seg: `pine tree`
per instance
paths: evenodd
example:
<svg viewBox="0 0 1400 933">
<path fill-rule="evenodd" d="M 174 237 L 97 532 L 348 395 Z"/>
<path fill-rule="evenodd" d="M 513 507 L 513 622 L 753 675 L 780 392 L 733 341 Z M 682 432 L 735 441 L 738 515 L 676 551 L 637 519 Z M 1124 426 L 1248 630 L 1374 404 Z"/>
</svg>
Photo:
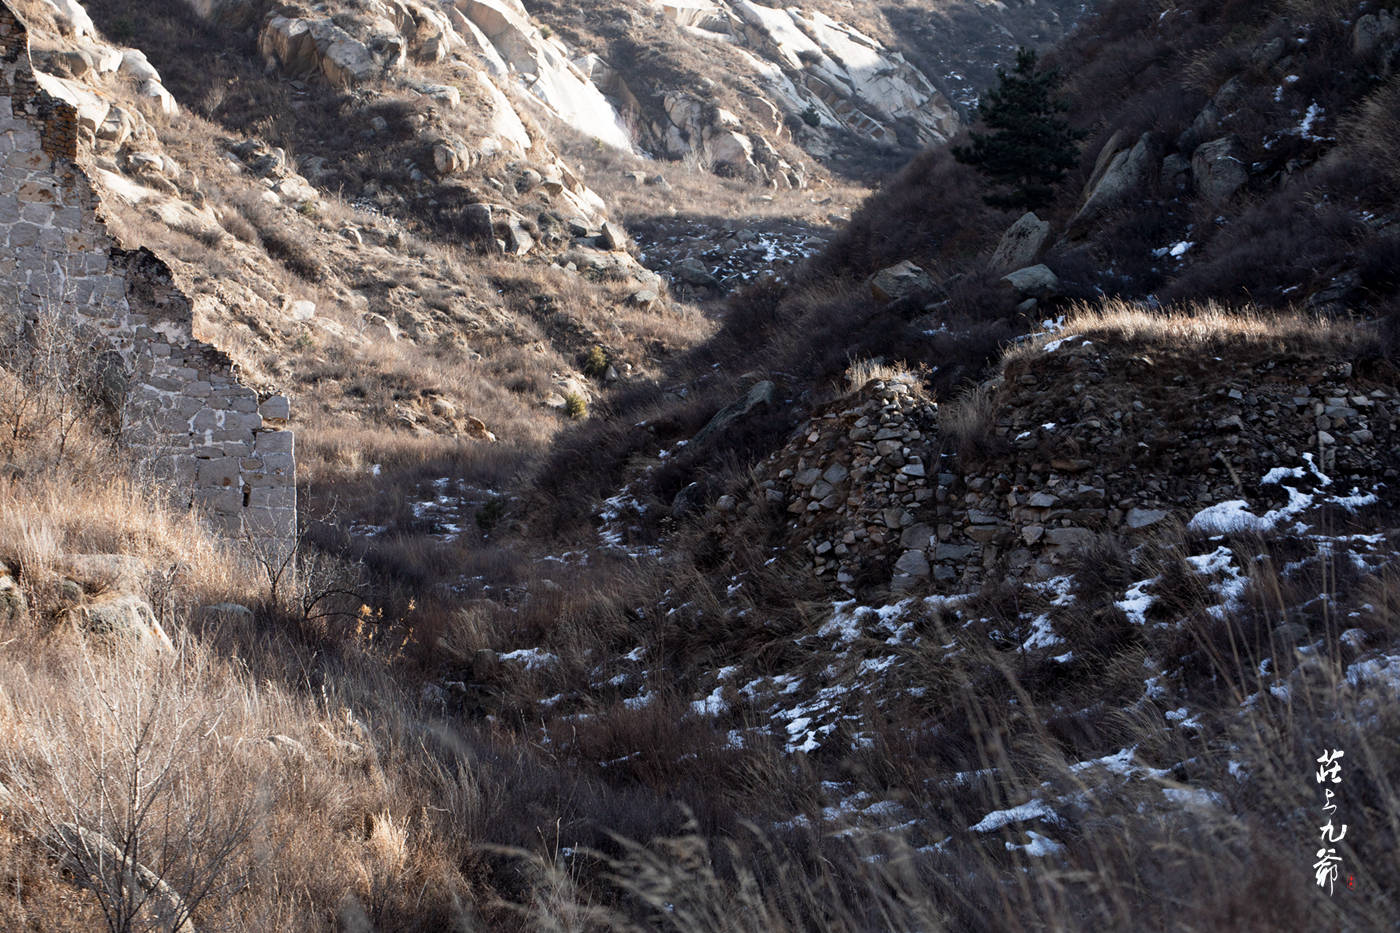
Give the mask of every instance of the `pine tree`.
<svg viewBox="0 0 1400 933">
<path fill-rule="evenodd" d="M 991 206 L 1037 210 L 1053 201 L 1053 186 L 1078 162 L 1078 142 L 1086 135 L 1057 115 L 1068 110 L 1068 103 L 1054 95 L 1061 78 L 1057 70 L 1037 71 L 1038 56 L 1032 49 L 1018 49 L 1015 69 L 1009 73 L 998 68 L 999 87 L 987 91 L 977 108 L 980 121 L 991 132 L 971 134 L 972 146 L 953 147 L 956 160 L 973 166 L 995 184 L 1007 190 L 987 195 L 983 200 Z"/>
</svg>

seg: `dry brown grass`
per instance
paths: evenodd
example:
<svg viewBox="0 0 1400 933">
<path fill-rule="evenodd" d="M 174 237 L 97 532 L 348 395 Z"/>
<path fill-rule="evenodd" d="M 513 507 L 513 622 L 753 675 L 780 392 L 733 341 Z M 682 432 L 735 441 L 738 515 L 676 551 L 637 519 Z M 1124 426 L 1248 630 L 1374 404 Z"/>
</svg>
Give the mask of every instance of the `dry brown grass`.
<svg viewBox="0 0 1400 933">
<path fill-rule="evenodd" d="M 1068 310 L 1063 327 L 1035 335 L 1011 348 L 1004 357 L 1004 366 L 1029 359 L 1042 352 L 1045 345 L 1073 334 L 1126 346 L 1150 345 L 1165 351 L 1187 353 L 1225 350 L 1248 351 L 1251 355 L 1328 353 L 1344 350 L 1356 353 L 1374 343 L 1375 335 L 1364 325 L 1352 320 L 1297 311 L 1274 311 L 1252 306 L 1235 307 L 1211 300 L 1152 310 L 1131 302 L 1114 300 L 1095 303 L 1077 303 Z"/>
<path fill-rule="evenodd" d="M 1400 173 L 1396 169 L 1395 161 L 1387 156 L 1400 142 L 1400 88 L 1400 78 L 1394 78 L 1363 100 L 1344 125 L 1347 141 L 1357 149 L 1368 164 L 1382 169 L 1393 192 L 1400 192 Z"/>
<path fill-rule="evenodd" d="M 987 383 L 980 383 L 966 389 L 954 399 L 941 405 L 938 412 L 940 437 L 948 448 L 956 452 L 964 465 L 970 466 L 983 460 L 995 450 L 997 438 L 996 434 L 997 392 L 995 387 Z"/>
<path fill-rule="evenodd" d="M 65 851 L 55 840 L 60 824 L 74 823 L 113 839 L 190 901 L 196 925 L 257 930 L 317 929 L 338 910 L 362 911 L 376 924 L 410 915 L 441 926 L 470 909 L 472 885 L 461 873 L 470 862 L 462 845 L 481 829 L 480 795 L 453 759 L 413 751 L 420 725 L 409 683 L 395 684 L 388 671 L 407 639 L 400 633 L 391 641 L 373 625 L 348 632 L 330 668 L 315 660 L 323 651 L 303 641 L 291 619 L 262 617 L 256 624 L 230 614 L 206 618 L 198 607 L 232 601 L 258 607 L 258 579 L 236 549 L 212 539 L 195 514 L 171 512 L 165 492 L 122 473 L 120 457 L 108 448 L 75 444 L 55 467 L 41 438 L 31 439 L 45 471 L 0 482 L 0 555 L 17 575 L 29 601 L 29 614 L 5 626 L 6 659 L 0 667 L 1 808 L 6 826 L 0 859 L 9 883 L 0 897 L 0 917 L 49 929 L 77 929 L 98 910 L 94 894 L 68 887 L 51 858 Z M 112 553 L 138 559 L 157 572 L 137 586 L 175 638 L 174 654 L 146 654 L 106 643 L 67 624 L 55 568 L 64 554 Z M 424 780 L 440 784 L 430 795 L 409 789 Z M 438 835 L 448 812 L 455 843 Z M 140 785 L 140 819 L 127 786 Z M 55 902 L 68 904 L 62 915 L 42 915 Z M 395 717 L 383 721 L 365 703 Z M 434 799 L 432 812 L 414 802 Z M 151 920 L 138 909 L 128 920 Z M 308 692 L 308 676 L 322 685 Z"/>
<path fill-rule="evenodd" d="M 846 388 L 848 392 L 857 392 L 872 381 L 899 382 L 914 388 L 923 386 L 919 374 L 903 364 L 886 362 L 878 359 L 866 359 L 853 362 L 847 369 L 845 375 Z"/>
<path fill-rule="evenodd" d="M 1198 647 L 1191 685 L 1209 698 L 1212 682 L 1267 688 L 1258 670 L 1261 647 L 1281 666 L 1295 664 L 1279 647 L 1247 642 L 1249 618 L 1218 620 L 1205 588 L 1179 587 L 1181 632 L 1150 632 L 1148 646 L 1102 638 L 1089 670 L 1063 675 L 994 633 L 1047 606 L 1043 596 L 991 590 L 965 619 L 933 619 L 910 651 L 909 681 L 929 691 L 916 703 L 900 699 L 877 714 L 877 745 L 837 762 L 794 760 L 768 745 L 731 749 L 723 733 L 688 715 L 686 677 L 734 659 L 754 673 L 791 669 L 820 681 L 831 656 L 803 639 L 828 612 L 784 566 L 762 567 L 767 550 L 657 568 L 629 561 L 492 567 L 522 593 L 467 604 L 440 641 L 410 649 L 412 626 L 304 626 L 261 607 L 253 623 L 196 624 L 195 609 L 209 599 L 251 598 L 231 556 L 133 484 L 98 483 L 112 463 L 80 443 L 63 471 L 0 488 L 0 549 L 19 550 L 32 568 L 74 547 L 185 561 L 186 585 L 165 605 L 177 652 L 136 658 L 66 631 L 47 634 L 30 618 L 8 626 L 0 683 L 0 779 L 10 791 L 0 870 L 27 883 L 0 887 L 0 919 L 24 918 L 67 897 L 90 913 L 91 896 L 67 887 L 41 846 L 58 801 L 88 826 L 119 833 L 96 805 L 106 781 L 82 765 L 119 744 L 158 698 L 152 754 L 177 762 L 158 806 L 182 827 L 168 851 L 148 848 L 150 862 L 176 880 L 199 861 L 204 828 L 225 840 L 245 814 L 256 824 L 219 872 L 220 886 L 196 911 L 198 926 L 294 931 L 363 921 L 384 929 L 442 929 L 484 917 L 489 925 L 634 930 L 979 929 L 1074 925 L 1088 915 L 1108 930 L 1181 920 L 1178 892 L 1193 891 L 1184 924 L 1199 927 L 1253 905 L 1267 879 L 1288 878 L 1291 895 L 1260 913 L 1260 928 L 1282 928 L 1305 907 L 1352 929 L 1382 928 L 1393 916 L 1359 913 L 1360 900 L 1306 901 L 1306 837 L 1291 816 L 1314 803 L 1304 764 L 1324 742 L 1365 763 L 1348 868 L 1368 890 L 1386 891 L 1397 865 L 1381 844 L 1398 811 L 1394 750 L 1366 722 L 1391 715 L 1373 690 L 1351 691 L 1328 653 L 1318 680 L 1283 705 L 1267 701 L 1236 716 L 1238 696 L 1226 691 L 1215 745 L 1162 731 L 1160 709 L 1140 706 L 1143 652 Z M 873 787 L 914 808 L 937 851 L 862 831 L 834 841 L 850 828 L 822 813 L 823 779 Z M 1013 825 L 981 836 L 964 831 L 988 813 L 1051 794 L 1088 803 L 1055 838 L 1064 848 L 1051 860 L 1019 851 L 1027 836 Z M 1116 786 L 1072 763 L 1134 745 L 1153 768 L 1190 760 L 1189 768 Z M 606 679 L 612 662 L 645 644 L 653 703 L 634 709 Z M 1357 585 L 1347 598 L 1373 607 L 1365 627 L 1375 638 L 1395 636 L 1393 576 Z M 1125 696 L 1121 712 L 1079 733 L 1056 724 L 1093 695 Z M 431 677 L 460 679 L 474 698 L 455 707 L 422 695 L 423 663 Z M 1258 572 L 1247 603 L 1296 602 L 1290 586 Z M 525 670 L 496 653 L 534 645 L 558 655 L 557 665 Z M 1067 607 L 1054 618 L 1061 632 L 1108 628 L 1086 608 Z M 1123 573 L 1166 572 L 1154 553 L 1130 557 Z M 1163 803 L 1218 793 L 1229 809 Z M 738 595 L 725 591 L 729 570 L 752 569 Z M 1228 774 L 1235 758 L 1254 767 L 1246 786 Z M 988 778 L 950 785 L 949 771 L 983 771 Z M 674 800 L 690 804 L 698 824 L 685 827 Z M 674 615 L 655 611 L 673 586 Z M 1151 328 L 1127 315 L 1113 327 Z M 680 552 L 700 554 L 699 532 Z M 566 707 L 537 702 L 563 692 Z M 36 591 L 35 614 L 50 609 Z"/>
<path fill-rule="evenodd" d="M 160 570 L 168 588 L 189 588 L 190 599 L 246 596 L 250 579 L 236 557 L 210 537 L 195 513 L 171 511 L 168 491 L 151 484 L 145 470 L 133 463 L 97 423 L 84 418 L 61 440 L 53 430 L 22 434 L 5 472 L 0 474 L 0 558 L 18 562 L 22 583 L 33 592 L 51 588 L 51 569 L 61 554 L 126 554 Z M 10 374 L 0 370 L 0 385 L 10 385 Z"/>
<path fill-rule="evenodd" d="M 1352 929 L 1384 929 L 1395 920 L 1388 898 L 1396 855 L 1390 846 L 1400 805 L 1400 760 L 1389 740 L 1385 685 L 1349 685 L 1343 662 L 1357 655 L 1338 644 L 1336 621 L 1304 615 L 1327 647 L 1306 657 L 1278 639 L 1254 640 L 1255 614 L 1275 619 L 1310 583 L 1271 576 L 1298 547 L 1293 540 L 1264 543 L 1279 559 L 1254 563 L 1242 608 L 1222 618 L 1214 610 L 1219 597 L 1200 584 L 1177 592 L 1163 629 L 1127 627 L 1131 637 L 1093 641 L 1092 630 L 1111 627 L 1087 589 L 1078 603 L 1056 608 L 1028 589 L 991 587 L 958 614 L 924 628 L 899 681 L 925 691 L 915 703 L 886 697 L 876 724 L 881 740 L 827 772 L 832 780 L 870 787 L 920 814 L 914 841 L 856 829 L 810 805 L 795 822 L 780 817 L 719 833 L 696 826 L 646 842 L 618 839 L 603 852 L 534 856 L 542 873 L 558 872 L 569 899 L 539 904 L 542 925 L 585 914 L 606 930 L 888 929 L 893 930 L 1079 928 L 1089 916 L 1102 929 L 1142 929 L 1143 922 L 1204 929 L 1244 913 L 1256 929 L 1290 929 L 1302 911 Z M 747 609 L 764 624 L 747 630 L 731 615 L 715 620 L 726 598 L 705 599 L 700 578 L 689 578 L 684 612 L 633 630 L 650 652 L 676 638 L 677 657 L 700 658 L 698 620 L 726 647 L 723 661 L 762 671 L 793 632 L 777 622 L 779 599 Z M 641 754 L 621 766 L 641 777 L 662 747 L 707 768 L 709 794 L 735 780 L 651 717 L 668 710 L 662 701 L 657 712 L 585 707 L 597 720 L 559 722 L 551 741 L 610 758 L 631 747 Z M 1342 852 L 1361 897 L 1319 894 L 1308 869 L 1316 843 L 1308 817 L 1320 800 L 1310 774 L 1319 749 L 1345 747 L 1352 828 L 1370 827 Z M 997 632 L 1043 610 L 1086 657 L 1072 670 L 1018 649 Z M 1134 580 L 1206 545 L 1169 530 L 1150 548 L 1118 557 Z M 1358 587 L 1330 588 L 1339 617 L 1356 605 L 1394 607 L 1393 572 L 1385 571 Z M 1060 817 L 1043 825 L 1016 823 L 982 833 L 970 831 L 985 815 L 1035 800 L 1048 802 Z M 1169 669 L 1184 650 L 1188 691 L 1156 700 L 1143 696 L 1146 657 Z M 1388 610 L 1367 615 L 1368 645 L 1390 644 L 1400 632 Z M 624 900 L 598 899 L 578 879 L 599 862 Z M 818 653 L 788 669 L 831 686 L 833 655 Z M 1184 703 L 1204 724 L 1200 733 L 1174 729 L 1163 714 Z M 1138 773 L 1130 779 L 1092 761 L 1127 748 Z M 774 800 L 773 785 L 750 785 L 735 806 L 757 807 Z M 1052 835 L 1058 848 L 1047 854 L 1026 853 L 1027 828 Z M 1269 695 L 1274 676 L 1296 670 L 1291 694 Z M 535 685 L 539 691 L 587 689 L 586 683 L 553 680 Z M 1241 542 L 1236 554 L 1251 561 L 1261 542 Z M 1126 584 L 1105 580 L 1110 604 Z M 614 653 L 631 641 L 609 630 Z M 780 762 L 778 782 L 797 782 Z M 744 767 L 764 767 L 752 754 Z"/>
</svg>

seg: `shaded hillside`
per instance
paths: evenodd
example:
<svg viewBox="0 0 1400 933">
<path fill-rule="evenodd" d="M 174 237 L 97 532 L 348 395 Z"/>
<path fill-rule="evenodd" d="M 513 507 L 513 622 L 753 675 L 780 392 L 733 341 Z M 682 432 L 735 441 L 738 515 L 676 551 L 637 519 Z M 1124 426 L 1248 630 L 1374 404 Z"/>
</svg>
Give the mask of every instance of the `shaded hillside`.
<svg viewBox="0 0 1400 933">
<path fill-rule="evenodd" d="M 1119 294 L 1127 297 L 1252 299 L 1273 306 L 1387 310 L 1392 302 L 1395 183 L 1382 140 L 1390 139 L 1396 26 L 1391 12 L 1302 3 L 1177 6 L 1164 14 L 1153 4 L 1116 3 L 1092 16 L 1045 64 L 1063 70 L 1071 120 L 1089 133 L 1078 170 L 1066 179 L 1045 219 L 1052 224 L 1043 259 L 1060 276 L 1065 295 Z M 943 151 L 926 153 L 862 210 L 827 262 L 858 276 L 907 257 L 971 273 L 1014 217 L 976 210 L 976 176 Z"/>
<path fill-rule="evenodd" d="M 849 78 L 852 95 L 824 105 L 858 127 L 856 77 L 872 77 L 836 49 L 857 31 L 927 76 L 982 18 L 1029 42 L 1065 25 L 1070 4 L 753 5 L 376 0 L 307 8 L 244 2 L 128 6 L 33 0 L 24 7 L 46 108 L 79 127 L 73 177 L 90 177 L 118 246 L 154 248 L 192 301 L 195 326 L 252 386 L 291 395 L 301 533 L 286 559 L 215 533 L 127 444 L 91 334 L 17 319 L 0 342 L 0 925 L 8 929 L 773 931 L 1394 928 L 1400 921 L 1400 758 L 1394 698 L 1400 686 L 1400 374 L 1394 356 L 1394 134 L 1400 14 L 1362 2 L 1106 3 L 1044 61 L 1061 69 L 1083 156 L 1038 218 L 988 208 L 984 180 L 937 146 L 921 153 L 845 222 L 852 190 L 829 182 L 786 137 L 764 163 L 751 75 L 733 66 L 762 45 L 803 83 L 792 106 Z M 613 68 L 649 119 L 696 116 L 669 162 L 630 153 Z M 818 158 L 886 159 L 889 146 L 847 149 L 849 124 Z"/>
<path fill-rule="evenodd" d="M 1063 182 L 1019 266 L 1040 266 L 1028 281 L 1009 283 L 992 263 L 999 241 L 1018 216 L 982 204 L 987 188 L 975 171 L 940 148 L 922 154 L 858 211 L 847 229 L 790 286 L 762 286 L 734 299 L 722 332 L 687 371 L 704 395 L 675 410 L 691 431 L 735 396 L 722 373 L 780 372 L 788 396 L 819 398 L 837 384 L 848 361 L 871 356 L 927 369 L 930 388 L 947 398 L 997 354 L 997 345 L 1060 313 L 1066 302 L 1109 295 L 1156 304 L 1209 299 L 1372 319 L 1388 334 L 1396 300 L 1396 188 L 1383 150 L 1396 91 L 1389 67 L 1400 37 L 1392 13 L 1291 4 L 1248 5 L 1177 7 L 1166 16 L 1153 4 L 1123 2 L 1106 6 L 1044 63 L 1061 69 L 1072 122 L 1088 133 L 1079 165 Z M 922 268 L 895 300 L 877 299 L 867 281 L 878 271 L 906 260 Z M 674 468 L 659 477 L 663 499 L 680 491 Z M 779 439 L 766 432 L 740 455 L 751 457 Z M 704 473 L 705 454 L 685 454 Z"/>
</svg>

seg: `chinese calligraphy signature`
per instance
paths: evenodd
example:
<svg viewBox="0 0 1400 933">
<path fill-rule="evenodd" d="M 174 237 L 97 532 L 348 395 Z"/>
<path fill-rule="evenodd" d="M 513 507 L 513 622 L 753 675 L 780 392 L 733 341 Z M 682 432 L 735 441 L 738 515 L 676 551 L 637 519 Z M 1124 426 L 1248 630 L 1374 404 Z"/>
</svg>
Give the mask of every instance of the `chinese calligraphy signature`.
<svg viewBox="0 0 1400 933">
<path fill-rule="evenodd" d="M 1335 749 L 1324 753 L 1315 760 L 1319 766 L 1315 775 L 1316 784 L 1323 785 L 1324 799 L 1323 810 L 1327 817 L 1327 822 L 1319 828 L 1321 840 L 1313 868 L 1318 887 L 1326 887 L 1330 896 L 1340 872 L 1341 856 L 1336 853 L 1335 845 L 1344 839 L 1348 828 L 1345 823 L 1335 828 L 1332 815 L 1338 806 L 1333 801 L 1336 794 L 1327 784 L 1338 785 L 1342 783 L 1340 759 L 1346 755 L 1344 751 Z"/>
</svg>

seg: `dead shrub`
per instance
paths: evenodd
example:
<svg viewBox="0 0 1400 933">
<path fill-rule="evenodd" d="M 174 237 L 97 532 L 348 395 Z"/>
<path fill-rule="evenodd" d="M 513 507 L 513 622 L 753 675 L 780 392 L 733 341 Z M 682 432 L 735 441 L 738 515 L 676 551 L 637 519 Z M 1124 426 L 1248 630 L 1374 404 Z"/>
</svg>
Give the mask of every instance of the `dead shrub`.
<svg viewBox="0 0 1400 933">
<path fill-rule="evenodd" d="M 959 460 L 967 467 L 983 462 L 999 450 L 1005 441 L 996 435 L 997 399 L 995 388 L 984 383 L 966 389 L 957 399 L 942 404 L 939 409 L 939 428 L 941 441 L 958 456 Z"/>
</svg>

